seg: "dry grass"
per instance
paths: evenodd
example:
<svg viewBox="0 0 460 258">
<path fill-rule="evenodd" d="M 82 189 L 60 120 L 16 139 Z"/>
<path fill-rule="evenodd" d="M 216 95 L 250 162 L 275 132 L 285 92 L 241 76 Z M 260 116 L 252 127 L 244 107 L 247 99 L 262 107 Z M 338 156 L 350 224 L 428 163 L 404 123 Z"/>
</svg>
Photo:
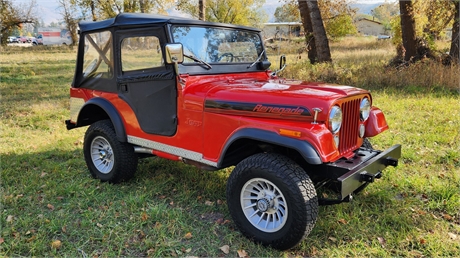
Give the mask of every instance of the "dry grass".
<svg viewBox="0 0 460 258">
<path fill-rule="evenodd" d="M 350 37 L 330 44 L 333 64 L 319 64 L 312 66 L 310 63 L 306 52 L 298 53 L 303 43 L 294 43 L 295 48 L 285 42 L 280 44 L 280 53 L 287 53 L 288 65 L 286 69 L 281 75 L 288 78 L 294 78 L 309 81 L 322 81 L 330 83 L 344 84 L 369 89 L 395 88 L 404 89 L 407 91 L 418 91 L 422 90 L 430 92 L 435 91 L 440 89 L 444 90 L 455 91 L 459 90 L 460 86 L 459 65 L 446 66 L 434 60 L 426 59 L 409 66 L 400 68 L 388 67 L 388 63 L 396 54 L 395 48 L 390 41 L 378 40 L 372 37 Z M 277 65 L 277 51 L 270 51 L 270 60 Z M 440 42 L 437 48 L 445 51 L 446 46 L 446 42 Z"/>
</svg>

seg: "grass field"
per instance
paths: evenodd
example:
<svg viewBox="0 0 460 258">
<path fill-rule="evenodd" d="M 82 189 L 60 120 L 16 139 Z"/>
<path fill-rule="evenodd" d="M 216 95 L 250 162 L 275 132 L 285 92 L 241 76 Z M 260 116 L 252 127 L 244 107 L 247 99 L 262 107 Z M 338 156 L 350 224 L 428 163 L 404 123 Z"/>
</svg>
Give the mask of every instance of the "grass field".
<svg viewBox="0 0 460 258">
<path fill-rule="evenodd" d="M 289 78 L 295 75 L 307 80 L 322 79 L 331 82 L 351 84 L 372 90 L 375 105 L 384 111 L 391 129 L 371 140 L 374 146 L 381 149 L 400 143 L 404 147 L 399 167 L 387 169 L 383 177 L 355 198 L 354 202 L 320 208 L 318 223 L 308 238 L 294 249 L 282 252 L 256 245 L 242 236 L 235 228 L 226 206 L 225 188 L 230 169 L 213 172 L 201 171 L 193 167 L 161 159 L 142 159 L 134 180 L 118 185 L 103 183 L 91 178 L 83 160 L 82 143 L 85 128 L 66 131 L 64 121 L 69 118 L 68 103 L 68 90 L 74 71 L 76 51 L 66 48 L 3 48 L 0 54 L 1 79 L 0 83 L 1 101 L 0 149 L 1 161 L 1 217 L 0 256 L 58 256 L 81 257 L 140 256 L 241 256 L 263 257 L 296 256 L 343 257 L 347 256 L 384 257 L 406 256 L 415 257 L 458 256 L 460 252 L 460 157 L 459 68 L 442 66 L 428 61 L 405 69 L 395 70 L 384 67 L 394 53 L 392 46 L 384 42 L 375 43 L 366 38 L 332 43 L 334 64 L 312 66 L 306 63 L 306 54 L 292 54 L 287 57 L 289 65 L 284 75 Z M 226 244 L 229 253 L 224 252 Z"/>
</svg>

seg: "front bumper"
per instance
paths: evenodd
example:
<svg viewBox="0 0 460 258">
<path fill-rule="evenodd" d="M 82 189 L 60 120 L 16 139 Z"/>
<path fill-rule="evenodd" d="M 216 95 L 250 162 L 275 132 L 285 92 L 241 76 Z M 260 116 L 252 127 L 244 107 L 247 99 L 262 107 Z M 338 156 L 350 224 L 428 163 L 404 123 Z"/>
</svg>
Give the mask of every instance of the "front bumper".
<svg viewBox="0 0 460 258">
<path fill-rule="evenodd" d="M 331 175 L 337 175 L 336 179 L 339 187 L 340 200 L 349 199 L 353 193 L 363 189 L 368 184 L 374 182 L 374 178 L 380 178 L 384 169 L 388 166 L 392 166 L 396 167 L 398 164 L 398 160 L 401 156 L 401 145 L 397 144 L 384 151 L 380 151 L 364 149 L 359 149 L 353 159 L 347 160 L 341 160 L 327 165 Z"/>
</svg>

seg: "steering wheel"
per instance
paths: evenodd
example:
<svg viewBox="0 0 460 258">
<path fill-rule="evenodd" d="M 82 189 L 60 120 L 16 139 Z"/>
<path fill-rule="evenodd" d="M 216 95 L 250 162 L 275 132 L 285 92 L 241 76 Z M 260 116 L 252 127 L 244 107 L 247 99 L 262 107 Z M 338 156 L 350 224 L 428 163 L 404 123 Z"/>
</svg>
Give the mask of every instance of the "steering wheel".
<svg viewBox="0 0 460 258">
<path fill-rule="evenodd" d="M 226 62 L 233 62 L 234 57 L 232 53 L 226 52 L 228 53 L 223 53 L 218 59 L 219 63 L 224 57 L 226 58 Z"/>
</svg>

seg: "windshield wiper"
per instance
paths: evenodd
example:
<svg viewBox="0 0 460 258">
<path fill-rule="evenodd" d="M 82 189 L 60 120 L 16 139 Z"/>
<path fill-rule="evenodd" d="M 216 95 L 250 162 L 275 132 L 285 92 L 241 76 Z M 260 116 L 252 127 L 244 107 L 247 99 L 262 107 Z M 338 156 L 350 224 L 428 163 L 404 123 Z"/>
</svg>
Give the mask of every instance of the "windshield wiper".
<svg viewBox="0 0 460 258">
<path fill-rule="evenodd" d="M 247 67 L 248 69 L 252 67 L 257 63 L 260 61 L 263 56 L 264 52 L 265 54 L 265 49 L 264 49 L 255 61 Z"/>
<path fill-rule="evenodd" d="M 197 62 L 206 66 L 210 69 L 212 69 L 212 66 L 208 63 L 192 55 L 190 55 L 184 54 L 184 56 L 191 59 L 196 62 Z"/>
</svg>

